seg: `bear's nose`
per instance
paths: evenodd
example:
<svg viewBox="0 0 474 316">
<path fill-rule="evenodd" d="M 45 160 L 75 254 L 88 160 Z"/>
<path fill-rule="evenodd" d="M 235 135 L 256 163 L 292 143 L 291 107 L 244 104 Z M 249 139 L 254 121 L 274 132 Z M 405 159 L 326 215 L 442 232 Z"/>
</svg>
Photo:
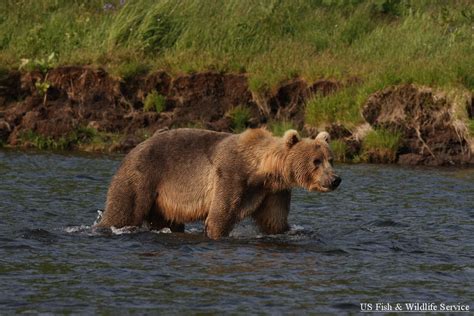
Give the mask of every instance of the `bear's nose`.
<svg viewBox="0 0 474 316">
<path fill-rule="evenodd" d="M 336 189 L 338 187 L 342 180 L 339 176 L 335 176 L 335 177 L 331 185 L 332 189 Z"/>
</svg>

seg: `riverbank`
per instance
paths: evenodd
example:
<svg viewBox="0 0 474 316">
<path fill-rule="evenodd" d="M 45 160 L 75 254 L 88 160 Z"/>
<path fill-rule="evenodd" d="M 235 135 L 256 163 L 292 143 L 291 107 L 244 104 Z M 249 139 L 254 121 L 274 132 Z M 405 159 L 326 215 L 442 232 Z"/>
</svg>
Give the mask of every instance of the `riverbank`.
<svg viewBox="0 0 474 316">
<path fill-rule="evenodd" d="M 355 111 L 341 101 L 341 92 L 359 89 L 364 84 L 360 78 L 349 78 L 345 80 L 318 80 L 310 83 L 299 77 L 281 83 L 274 89 L 259 93 L 251 91 L 247 74 L 208 72 L 173 76 L 163 71 L 142 74 L 125 79 L 115 77 L 100 68 L 70 66 L 26 72 L 12 71 L 2 75 L 0 80 L 0 141 L 6 147 L 33 147 L 44 149 L 126 152 L 161 128 L 195 127 L 228 132 L 239 132 L 246 128 L 265 126 L 279 136 L 288 128 L 297 128 L 303 135 L 311 136 L 322 130 L 327 130 L 333 139 L 332 146 L 336 160 L 429 165 L 460 165 L 473 163 L 473 95 L 468 90 L 444 91 L 413 84 L 405 84 L 389 86 L 370 95 L 360 109 Z M 357 120 L 340 120 L 344 115 L 357 118 Z M 338 102 L 339 107 L 331 107 L 332 102 Z M 334 108 L 343 114 L 333 113 Z"/>
<path fill-rule="evenodd" d="M 332 146 L 338 160 L 436 165 L 462 165 L 472 161 L 474 127 L 472 94 L 474 90 L 474 4 L 467 0 L 446 1 L 363 0 L 357 1 L 307 0 L 283 1 L 230 0 L 221 2 L 167 0 L 118 0 L 64 1 L 37 0 L 33 1 L 1 1 L 0 11 L 5 13 L 0 19 L 0 141 L 4 146 L 49 149 L 99 151 L 127 151 L 159 128 L 196 127 L 222 131 L 238 132 L 248 127 L 266 126 L 277 134 L 288 128 L 295 128 L 310 136 L 317 130 L 328 129 L 334 140 Z"/>
</svg>

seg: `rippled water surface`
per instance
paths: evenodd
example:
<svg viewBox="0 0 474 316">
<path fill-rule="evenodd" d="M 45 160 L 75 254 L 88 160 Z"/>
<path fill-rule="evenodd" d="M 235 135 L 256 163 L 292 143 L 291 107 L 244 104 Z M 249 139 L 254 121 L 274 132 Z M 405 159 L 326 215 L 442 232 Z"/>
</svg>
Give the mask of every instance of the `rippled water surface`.
<svg viewBox="0 0 474 316">
<path fill-rule="evenodd" d="M 291 231 L 285 235 L 261 236 L 249 221 L 243 222 L 233 231 L 231 237 L 218 241 L 211 241 L 203 237 L 201 224 L 188 225 L 184 234 L 140 230 L 136 231 L 118 230 L 108 233 L 96 233 L 90 228 L 97 216 L 97 209 L 103 208 L 108 184 L 120 161 L 120 157 L 76 156 L 36 153 L 6 152 L 0 152 L 0 309 L 3 313 L 32 311 L 61 313 L 156 312 L 171 314 L 178 312 L 211 312 L 291 314 L 317 312 L 345 312 L 358 311 L 361 302 L 445 302 L 474 304 L 474 169 L 435 169 L 369 165 L 337 165 L 344 182 L 337 191 L 325 194 L 295 190 L 290 215 Z"/>
</svg>

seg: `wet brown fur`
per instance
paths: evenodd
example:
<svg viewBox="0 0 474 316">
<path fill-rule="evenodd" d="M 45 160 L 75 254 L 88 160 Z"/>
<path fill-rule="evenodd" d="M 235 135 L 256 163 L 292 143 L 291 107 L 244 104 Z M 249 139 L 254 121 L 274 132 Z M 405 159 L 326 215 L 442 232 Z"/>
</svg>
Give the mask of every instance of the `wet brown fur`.
<svg viewBox="0 0 474 316">
<path fill-rule="evenodd" d="M 291 187 L 303 187 L 310 190 L 328 191 L 335 175 L 331 165 L 331 153 L 328 145 L 324 140 L 300 139 L 296 131 L 290 130 L 281 138 L 272 136 L 266 129 L 250 129 L 238 135 L 194 129 L 161 130 L 133 149 L 124 159 L 109 187 L 104 215 L 98 226 L 107 227 L 139 226 L 146 220 L 156 229 L 169 227 L 174 231 L 183 231 L 185 223 L 205 219 L 206 233 L 210 238 L 216 239 L 228 235 L 236 222 L 251 215 L 260 229 L 265 233 L 272 234 L 281 233 L 288 230 L 287 218 L 291 199 Z M 318 158 L 322 163 L 316 167 L 313 162 Z"/>
</svg>

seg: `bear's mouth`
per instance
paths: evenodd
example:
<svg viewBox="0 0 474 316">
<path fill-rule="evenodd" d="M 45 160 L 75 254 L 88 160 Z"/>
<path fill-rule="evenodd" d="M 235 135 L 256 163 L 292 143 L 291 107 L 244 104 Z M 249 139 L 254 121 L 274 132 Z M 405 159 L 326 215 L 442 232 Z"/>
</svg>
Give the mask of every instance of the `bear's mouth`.
<svg viewBox="0 0 474 316">
<path fill-rule="evenodd" d="M 321 192 L 323 193 L 333 191 L 333 189 L 332 188 L 324 187 L 320 185 L 317 184 L 312 186 L 309 189 L 309 191 L 314 192 Z"/>
</svg>

